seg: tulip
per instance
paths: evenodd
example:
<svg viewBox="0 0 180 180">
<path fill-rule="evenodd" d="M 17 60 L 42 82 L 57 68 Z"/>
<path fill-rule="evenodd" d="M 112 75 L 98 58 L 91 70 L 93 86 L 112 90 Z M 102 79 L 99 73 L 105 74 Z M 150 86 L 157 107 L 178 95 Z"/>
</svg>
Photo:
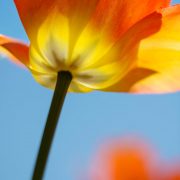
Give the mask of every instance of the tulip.
<svg viewBox="0 0 180 180">
<path fill-rule="evenodd" d="M 41 180 L 43 175 L 44 170 L 58 118 L 63 105 L 64 99 L 67 92 L 89 92 L 95 90 L 114 92 L 145 93 L 162 93 L 179 91 L 180 87 L 180 5 L 170 6 L 170 0 L 133 0 L 42 0 L 13 0 L 16 6 L 21 20 L 30 42 L 29 45 L 4 35 L 0 35 L 0 53 L 7 56 L 11 60 L 28 68 L 37 82 L 43 86 L 55 90 L 53 98 L 36 165 L 33 179 Z"/>
<path fill-rule="evenodd" d="M 142 2 L 139 0 L 127 1 L 111 0 L 56 0 L 52 1 L 48 0 L 32 2 L 29 0 L 14 0 L 23 24 L 30 41 L 30 45 L 22 43 L 17 40 L 1 35 L 0 38 L 0 52 L 6 54 L 13 61 L 24 64 L 31 72 L 36 81 L 46 87 L 54 89 L 57 81 L 58 72 L 65 71 L 70 72 L 73 78 L 69 88 L 69 92 L 88 92 L 94 90 L 117 92 L 150 93 L 156 93 L 173 92 L 179 90 L 180 36 L 179 37 L 180 29 L 180 6 L 177 5 L 169 7 L 169 0 L 146 0 Z"/>
</svg>

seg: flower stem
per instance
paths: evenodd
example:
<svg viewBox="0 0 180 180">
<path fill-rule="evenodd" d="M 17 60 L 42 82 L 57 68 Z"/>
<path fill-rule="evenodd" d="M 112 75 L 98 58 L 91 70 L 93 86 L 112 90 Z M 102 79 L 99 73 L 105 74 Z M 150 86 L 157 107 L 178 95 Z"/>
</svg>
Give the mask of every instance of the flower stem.
<svg viewBox="0 0 180 180">
<path fill-rule="evenodd" d="M 70 72 L 66 71 L 62 71 L 58 73 L 58 76 L 55 90 L 48 116 L 41 143 L 35 166 L 34 171 L 32 178 L 32 180 L 42 180 L 46 166 L 48 158 L 48 155 L 50 151 L 51 146 L 55 132 L 58 122 L 59 117 L 62 109 L 65 98 L 66 95 L 70 84 L 72 79 L 72 76 Z"/>
</svg>

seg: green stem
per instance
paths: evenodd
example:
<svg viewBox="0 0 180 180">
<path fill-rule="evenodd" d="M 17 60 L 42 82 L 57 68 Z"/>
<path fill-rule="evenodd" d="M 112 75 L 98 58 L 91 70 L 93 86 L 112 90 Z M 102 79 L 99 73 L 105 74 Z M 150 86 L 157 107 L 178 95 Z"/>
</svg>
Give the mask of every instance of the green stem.
<svg viewBox="0 0 180 180">
<path fill-rule="evenodd" d="M 46 166 L 51 146 L 59 118 L 67 92 L 72 79 L 72 76 L 70 72 L 66 71 L 62 71 L 58 73 L 58 76 L 55 90 L 48 116 L 46 125 L 44 131 L 40 147 L 35 166 L 34 171 L 32 178 L 32 180 L 42 180 Z"/>
</svg>

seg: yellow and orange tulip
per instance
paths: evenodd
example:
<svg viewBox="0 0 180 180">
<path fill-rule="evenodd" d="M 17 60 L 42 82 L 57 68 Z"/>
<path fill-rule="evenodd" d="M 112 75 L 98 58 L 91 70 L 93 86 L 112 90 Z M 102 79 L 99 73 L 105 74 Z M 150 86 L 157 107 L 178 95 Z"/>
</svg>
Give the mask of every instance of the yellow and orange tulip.
<svg viewBox="0 0 180 180">
<path fill-rule="evenodd" d="M 30 0 L 14 0 L 16 6 L 20 17 L 30 41 L 30 45 L 23 44 L 17 40 L 1 35 L 0 38 L 0 53 L 4 54 L 14 61 L 23 64 L 31 71 L 33 76 L 37 82 L 46 87 L 54 89 L 56 82 L 58 71 L 69 71 L 73 75 L 73 79 L 69 88 L 69 92 L 88 92 L 94 90 L 117 92 L 148 93 L 158 93 L 173 92 L 180 91 L 180 5 L 170 6 L 170 0 L 122 0 L 48 0 L 38 0 L 34 1 Z"/>
</svg>

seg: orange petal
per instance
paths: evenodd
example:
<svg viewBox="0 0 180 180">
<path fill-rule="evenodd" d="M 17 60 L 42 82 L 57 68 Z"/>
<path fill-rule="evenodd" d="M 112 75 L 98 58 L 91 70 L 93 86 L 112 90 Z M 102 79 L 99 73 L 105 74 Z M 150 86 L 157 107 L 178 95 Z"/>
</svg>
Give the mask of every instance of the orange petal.
<svg viewBox="0 0 180 180">
<path fill-rule="evenodd" d="M 167 7 L 170 3 L 170 0 L 144 0 L 142 3 L 142 0 L 112 0 L 100 0 L 95 13 L 93 17 L 92 22 L 96 28 L 101 29 L 105 29 L 105 30 L 110 32 L 111 36 L 114 36 L 111 38 L 117 39 L 133 25 L 137 22 L 142 19 L 146 16 L 163 7 Z"/>
<path fill-rule="evenodd" d="M 138 62 L 138 66 L 149 69 L 159 72 L 159 73 L 141 81 L 132 87 L 132 92 L 139 93 L 164 93 L 175 92 L 180 90 L 180 32 L 180 5 L 177 5 L 166 9 L 162 11 L 163 17 L 162 27 L 161 27 L 160 31 L 151 36 L 144 40 L 142 42 L 139 49 Z"/>
<path fill-rule="evenodd" d="M 25 44 L 17 40 L 9 38 L 9 37 L 2 35 L 0 35 L 0 54 L 7 56 L 9 59 L 16 63 L 21 65 L 24 64 L 26 66 L 28 66 L 29 62 L 29 49 L 28 45 Z"/>
</svg>

